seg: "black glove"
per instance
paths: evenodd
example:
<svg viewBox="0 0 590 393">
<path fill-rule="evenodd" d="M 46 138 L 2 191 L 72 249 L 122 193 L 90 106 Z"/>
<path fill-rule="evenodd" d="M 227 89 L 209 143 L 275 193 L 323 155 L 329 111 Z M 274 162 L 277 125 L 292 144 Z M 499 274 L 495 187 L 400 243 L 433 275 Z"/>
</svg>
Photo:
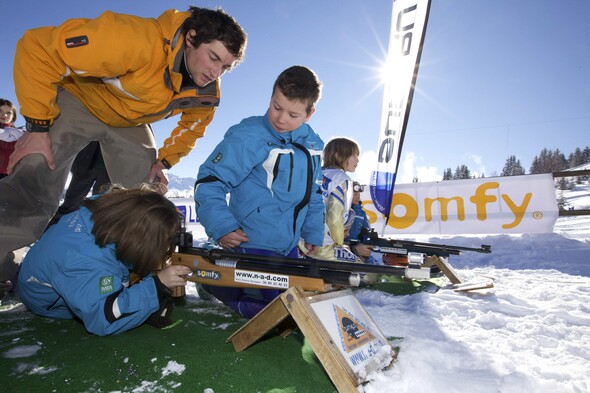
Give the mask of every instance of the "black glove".
<svg viewBox="0 0 590 393">
<path fill-rule="evenodd" d="M 171 296 L 169 296 L 163 300 L 160 300 L 160 308 L 155 312 L 150 315 L 146 321 L 146 323 L 150 325 L 160 329 L 166 327 L 172 323 L 171 316 L 174 306 L 174 302 Z"/>
<path fill-rule="evenodd" d="M 146 323 L 150 325 L 161 329 L 171 324 L 172 320 L 170 319 L 174 306 L 174 302 L 169 288 L 162 284 L 158 277 L 155 274 L 153 277 L 154 281 L 158 295 L 159 304 L 160 306 L 158 310 L 150 315 L 146 321 Z"/>
</svg>

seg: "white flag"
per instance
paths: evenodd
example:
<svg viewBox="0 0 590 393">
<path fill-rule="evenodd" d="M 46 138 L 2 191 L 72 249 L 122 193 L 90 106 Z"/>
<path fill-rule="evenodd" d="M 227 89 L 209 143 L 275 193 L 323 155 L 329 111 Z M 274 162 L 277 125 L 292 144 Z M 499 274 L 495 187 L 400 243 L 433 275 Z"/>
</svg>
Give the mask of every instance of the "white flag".
<svg viewBox="0 0 590 393">
<path fill-rule="evenodd" d="M 430 0 L 395 0 L 393 6 L 392 21 L 388 53 L 387 74 L 385 85 L 381 124 L 378 143 L 376 169 L 372 173 L 370 183 L 370 194 L 376 209 L 388 219 L 390 212 L 397 169 L 411 104 L 430 7 Z"/>
</svg>

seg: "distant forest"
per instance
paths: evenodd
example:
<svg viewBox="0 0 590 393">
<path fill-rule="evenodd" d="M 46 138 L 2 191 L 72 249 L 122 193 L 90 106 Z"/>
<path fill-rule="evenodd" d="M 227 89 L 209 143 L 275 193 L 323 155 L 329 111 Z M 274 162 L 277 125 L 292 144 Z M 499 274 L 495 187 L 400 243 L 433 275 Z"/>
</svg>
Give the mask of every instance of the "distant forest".
<svg viewBox="0 0 590 393">
<path fill-rule="evenodd" d="M 528 174 L 537 174 L 559 172 L 571 168 L 590 163 L 590 145 L 583 148 L 578 148 L 567 156 L 558 149 L 552 150 L 545 148 L 541 151 L 539 155 L 535 156 L 529 169 Z M 523 175 L 527 174 L 519 159 L 512 155 L 507 158 L 500 176 L 508 176 Z M 443 174 L 443 180 L 467 179 L 474 178 L 467 165 L 458 165 L 454 172 L 448 167 Z M 483 173 L 480 177 L 486 177 Z M 578 181 L 584 179 L 577 179 Z"/>
</svg>

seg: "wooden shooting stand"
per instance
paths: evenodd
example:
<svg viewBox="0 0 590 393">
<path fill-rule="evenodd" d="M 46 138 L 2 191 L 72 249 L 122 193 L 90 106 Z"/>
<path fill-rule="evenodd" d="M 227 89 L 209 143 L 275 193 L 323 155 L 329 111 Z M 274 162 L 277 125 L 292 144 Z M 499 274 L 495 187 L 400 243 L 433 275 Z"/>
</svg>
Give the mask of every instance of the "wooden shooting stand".
<svg viewBox="0 0 590 393">
<path fill-rule="evenodd" d="M 358 386 L 364 382 L 371 373 L 388 367 L 393 363 L 396 353 L 350 290 L 344 290 L 325 293 L 306 292 L 299 287 L 291 287 L 272 302 L 253 318 L 228 338 L 227 342 L 231 342 L 237 352 L 243 351 L 271 331 L 276 328 L 281 336 L 288 336 L 298 327 L 307 339 L 338 391 L 342 393 L 352 392 L 358 393 Z"/>
<path fill-rule="evenodd" d="M 453 285 L 452 289 L 459 292 L 463 292 L 484 289 L 493 288 L 494 284 L 491 280 L 475 282 L 464 282 L 445 258 L 436 256 L 431 256 L 427 258 L 425 266 L 429 266 L 436 265 L 450 281 Z"/>
</svg>

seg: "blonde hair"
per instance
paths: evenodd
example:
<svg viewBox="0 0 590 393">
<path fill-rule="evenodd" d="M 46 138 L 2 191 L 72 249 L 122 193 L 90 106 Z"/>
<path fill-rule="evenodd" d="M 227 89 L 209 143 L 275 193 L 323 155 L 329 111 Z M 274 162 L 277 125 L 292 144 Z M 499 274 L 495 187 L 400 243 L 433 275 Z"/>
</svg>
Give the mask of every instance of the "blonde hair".
<svg viewBox="0 0 590 393">
<path fill-rule="evenodd" d="M 360 148 L 357 142 L 352 139 L 344 137 L 337 137 L 330 140 L 325 146 L 323 152 L 323 164 L 322 168 L 338 168 L 343 169 L 346 162 L 350 157 L 360 154 Z"/>
</svg>

